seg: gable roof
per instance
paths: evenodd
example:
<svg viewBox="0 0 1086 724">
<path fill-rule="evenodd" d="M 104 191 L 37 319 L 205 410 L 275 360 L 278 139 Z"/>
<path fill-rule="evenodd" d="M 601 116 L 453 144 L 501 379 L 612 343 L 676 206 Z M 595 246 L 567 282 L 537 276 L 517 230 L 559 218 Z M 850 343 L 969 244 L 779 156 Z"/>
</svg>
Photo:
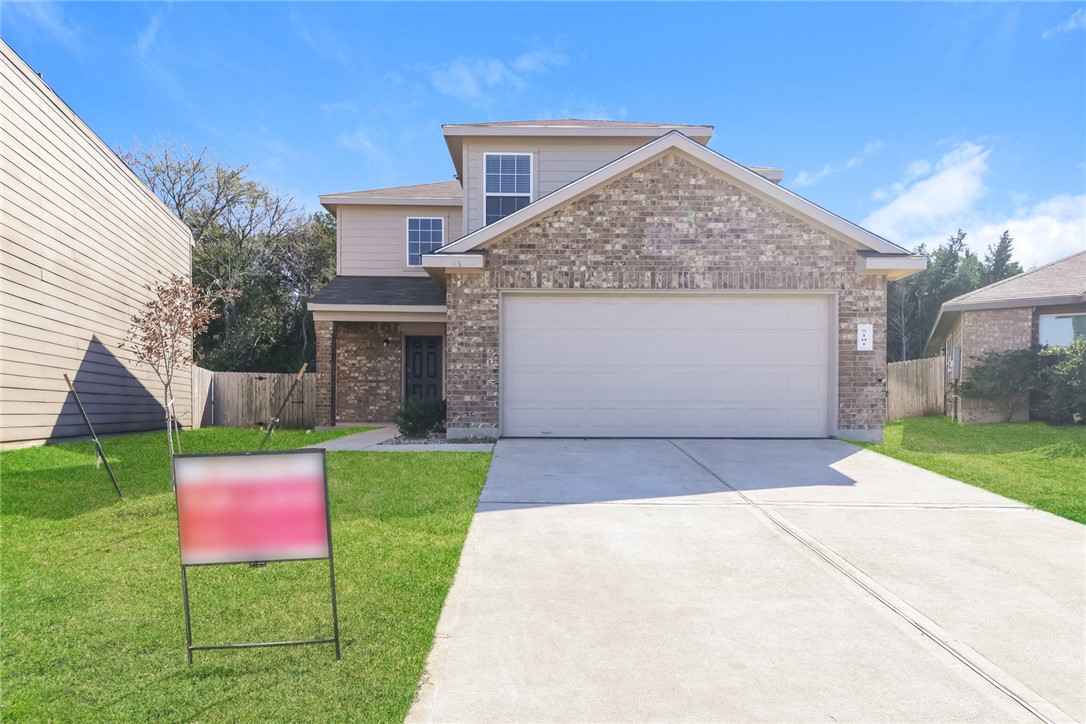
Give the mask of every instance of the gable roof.
<svg viewBox="0 0 1086 724">
<path fill-rule="evenodd" d="M 463 191 L 460 182 L 455 180 L 415 185 L 392 187 L 324 195 L 320 197 L 320 203 L 331 211 L 339 205 L 461 205 L 463 196 Z"/>
<path fill-rule="evenodd" d="M 926 259 L 912 254 L 903 248 L 832 213 L 676 131 L 671 131 L 583 177 L 535 201 L 524 208 L 496 222 L 466 235 L 423 258 L 423 266 L 434 268 L 454 266 L 452 256 L 477 250 L 530 223 L 560 206 L 586 195 L 604 184 L 669 152 L 680 152 L 702 167 L 725 176 L 728 181 L 811 224 L 862 252 L 858 260 L 859 272 L 886 273 L 892 278 L 901 278 L 926 268 Z"/>
<path fill-rule="evenodd" d="M 1086 304 L 1086 250 L 1026 272 L 1008 278 L 951 299 L 942 305 L 925 346 L 925 354 L 937 350 L 937 345 L 962 312 L 984 310 L 1080 304 Z"/>
</svg>

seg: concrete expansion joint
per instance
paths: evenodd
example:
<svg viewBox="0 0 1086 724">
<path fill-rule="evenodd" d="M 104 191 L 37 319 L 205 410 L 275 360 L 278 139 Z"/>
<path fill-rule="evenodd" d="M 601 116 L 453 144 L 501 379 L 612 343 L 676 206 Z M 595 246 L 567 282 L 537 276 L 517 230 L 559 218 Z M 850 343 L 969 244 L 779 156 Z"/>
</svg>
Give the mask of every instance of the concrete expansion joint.
<svg viewBox="0 0 1086 724">
<path fill-rule="evenodd" d="M 698 457 L 671 440 L 672 445 L 724 486 L 738 495 L 784 534 L 844 576 L 880 604 L 884 609 L 902 620 L 924 637 L 1042 722 L 1075 722 L 1074 718 L 938 625 L 824 544 L 773 511 L 773 506 L 759 503 L 729 483 Z"/>
<path fill-rule="evenodd" d="M 890 502 L 833 503 L 821 501 L 785 501 L 777 502 L 769 501 L 756 504 L 765 507 L 777 508 L 804 507 L 829 508 L 879 508 L 929 510 L 969 510 L 973 509 L 984 511 L 1002 510 L 1009 511 L 1031 511 L 1036 510 L 1029 505 L 995 504 L 933 504 L 904 502 L 900 503 Z"/>
</svg>

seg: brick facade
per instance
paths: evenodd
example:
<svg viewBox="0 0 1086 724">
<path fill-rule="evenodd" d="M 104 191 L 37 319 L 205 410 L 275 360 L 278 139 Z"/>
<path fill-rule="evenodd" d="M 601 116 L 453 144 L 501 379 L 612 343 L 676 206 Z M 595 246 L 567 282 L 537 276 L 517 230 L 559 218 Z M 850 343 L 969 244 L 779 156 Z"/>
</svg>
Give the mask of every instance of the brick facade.
<svg viewBox="0 0 1086 724">
<path fill-rule="evenodd" d="M 833 290 L 838 294 L 839 384 L 838 428 L 878 437 L 885 422 L 886 329 L 886 277 L 856 274 L 856 250 L 675 154 L 668 154 L 553 212 L 498 241 L 486 251 L 486 268 L 480 272 L 449 271 L 447 301 L 447 392 L 450 436 L 493 433 L 499 422 L 498 298 L 500 289 L 669 290 Z M 874 324 L 874 351 L 856 352 L 856 324 Z"/>
<path fill-rule="evenodd" d="M 389 420 L 400 403 L 402 395 L 402 339 L 398 323 L 318 321 L 316 325 L 317 359 L 317 389 L 316 412 L 317 424 L 324 426 L 341 423 Z M 333 357 L 335 366 L 333 380 Z"/>
<path fill-rule="evenodd" d="M 1032 307 L 1005 309 L 967 311 L 962 313 L 962 380 L 968 379 L 969 369 L 977 364 L 974 358 L 983 356 L 986 352 L 1003 352 L 1008 350 L 1029 348 L 1036 337 L 1034 311 Z M 962 397 L 959 402 L 960 421 L 967 424 L 975 423 L 1002 422 L 1002 414 L 997 407 L 986 401 Z M 1028 402 L 1013 413 L 1012 421 L 1024 421 L 1029 419 Z"/>
</svg>

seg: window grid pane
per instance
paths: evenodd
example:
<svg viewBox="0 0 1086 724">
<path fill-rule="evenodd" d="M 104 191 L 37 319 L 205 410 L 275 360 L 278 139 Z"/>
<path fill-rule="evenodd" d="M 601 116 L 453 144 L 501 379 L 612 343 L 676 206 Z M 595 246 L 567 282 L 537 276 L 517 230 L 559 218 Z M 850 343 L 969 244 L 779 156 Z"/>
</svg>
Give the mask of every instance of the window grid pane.
<svg viewBox="0 0 1086 724">
<path fill-rule="evenodd" d="M 487 156 L 485 166 L 486 177 L 485 184 L 486 193 L 506 193 L 529 194 L 531 187 L 531 156 L 526 154 L 499 154 Z"/>
<path fill-rule="evenodd" d="M 531 182 L 531 156 L 527 154 L 491 154 L 486 156 L 485 167 L 485 191 L 486 195 L 485 214 L 485 224 L 489 225 L 530 204 Z"/>
<path fill-rule="evenodd" d="M 408 218 L 408 266 L 421 266 L 421 256 L 431 252 L 443 246 L 443 218 Z"/>
</svg>

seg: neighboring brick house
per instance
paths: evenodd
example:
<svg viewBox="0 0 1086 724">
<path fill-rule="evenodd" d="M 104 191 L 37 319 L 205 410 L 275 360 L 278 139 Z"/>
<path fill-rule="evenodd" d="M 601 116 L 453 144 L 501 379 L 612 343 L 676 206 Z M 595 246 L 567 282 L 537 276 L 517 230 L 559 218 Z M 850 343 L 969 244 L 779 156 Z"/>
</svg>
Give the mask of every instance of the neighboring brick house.
<svg viewBox="0 0 1086 724">
<path fill-rule="evenodd" d="M 1029 348 L 1034 345 L 1063 346 L 1076 336 L 1086 336 L 1086 250 L 1052 263 L 992 284 L 952 299 L 942 305 L 925 349 L 925 356 L 945 355 L 948 385 L 946 400 L 946 414 L 964 423 L 1000 422 L 1003 418 L 999 410 L 986 401 L 959 397 L 954 392 L 954 383 L 964 381 L 978 358 L 987 353 Z M 1028 405 L 1024 405 L 1012 415 L 1012 420 L 1020 421 L 1029 419 Z"/>
<path fill-rule="evenodd" d="M 778 169 L 741 166 L 707 148 L 713 127 L 569 120 L 447 125 L 443 130 L 458 178 L 452 182 L 323 196 L 320 201 L 338 217 L 338 277 L 311 301 L 318 335 L 318 420 L 322 425 L 388 419 L 405 394 L 440 395 L 447 399 L 449 438 L 512 436 L 593 437 L 853 437 L 879 440 L 885 419 L 886 282 L 923 270 L 926 261 L 782 188 Z"/>
</svg>

